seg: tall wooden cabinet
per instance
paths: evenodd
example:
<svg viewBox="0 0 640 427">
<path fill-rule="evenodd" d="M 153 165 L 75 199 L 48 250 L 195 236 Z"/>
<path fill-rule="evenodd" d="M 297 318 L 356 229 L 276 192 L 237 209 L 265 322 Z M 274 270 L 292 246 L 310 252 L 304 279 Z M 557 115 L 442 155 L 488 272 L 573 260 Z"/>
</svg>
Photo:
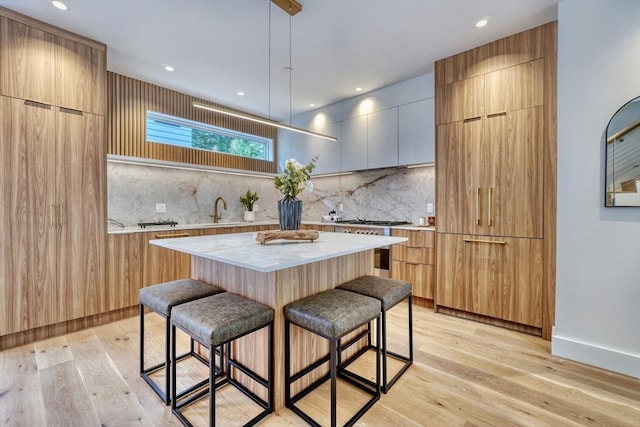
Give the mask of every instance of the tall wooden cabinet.
<svg viewBox="0 0 640 427">
<path fill-rule="evenodd" d="M 555 163 L 556 23 L 551 23 L 436 62 L 436 111 L 437 133 L 436 152 L 437 206 L 438 210 L 436 302 L 438 310 L 525 330 L 549 338 L 553 321 L 555 258 Z"/>
<path fill-rule="evenodd" d="M 0 188 L 0 219 L 4 225 L 0 233 L 0 336 L 47 326 L 104 312 L 105 306 L 106 181 L 106 155 L 104 139 L 105 67 L 105 47 L 30 19 L 0 7 L 0 172 L 3 176 Z"/>
</svg>

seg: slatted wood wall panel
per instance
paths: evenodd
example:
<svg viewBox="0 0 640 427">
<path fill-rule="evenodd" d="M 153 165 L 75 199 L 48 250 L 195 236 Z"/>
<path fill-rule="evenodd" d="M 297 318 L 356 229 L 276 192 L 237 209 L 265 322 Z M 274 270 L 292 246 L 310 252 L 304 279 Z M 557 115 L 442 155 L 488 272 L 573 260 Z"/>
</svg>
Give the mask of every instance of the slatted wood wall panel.
<svg viewBox="0 0 640 427">
<path fill-rule="evenodd" d="M 174 146 L 146 141 L 145 133 L 146 111 L 149 110 L 273 139 L 274 143 L 274 158 L 276 158 L 277 130 L 273 127 L 191 107 L 192 102 L 197 101 L 223 107 L 221 105 L 108 71 L 108 124 L 107 128 L 108 152 L 110 154 L 208 166 L 272 173 L 277 172 L 276 162 L 248 158 L 220 153 Z"/>
</svg>

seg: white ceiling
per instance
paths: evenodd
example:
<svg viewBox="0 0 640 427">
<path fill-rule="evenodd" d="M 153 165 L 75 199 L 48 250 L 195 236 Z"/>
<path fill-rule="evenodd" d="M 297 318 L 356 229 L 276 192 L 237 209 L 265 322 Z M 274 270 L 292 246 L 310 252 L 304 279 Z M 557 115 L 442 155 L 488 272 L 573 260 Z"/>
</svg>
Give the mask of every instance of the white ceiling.
<svg viewBox="0 0 640 427">
<path fill-rule="evenodd" d="M 65 0 L 69 10 L 61 11 L 52 6 L 50 0 L 0 0 L 0 5 L 104 43 L 108 46 L 108 70 L 274 119 L 288 121 L 290 115 L 313 109 L 308 103 L 315 103 L 317 108 L 357 95 L 354 90 L 358 85 L 366 92 L 432 71 L 434 61 L 494 40 L 557 19 L 557 0 L 299 0 L 304 9 L 292 18 L 267 0 Z M 291 25 L 292 74 L 284 70 L 289 63 L 289 29 Z M 486 27 L 479 29 L 474 25 L 481 17 L 490 20 Z M 174 66 L 172 74 L 164 70 L 165 65 Z M 237 95 L 238 90 L 246 93 L 243 97 Z"/>
</svg>

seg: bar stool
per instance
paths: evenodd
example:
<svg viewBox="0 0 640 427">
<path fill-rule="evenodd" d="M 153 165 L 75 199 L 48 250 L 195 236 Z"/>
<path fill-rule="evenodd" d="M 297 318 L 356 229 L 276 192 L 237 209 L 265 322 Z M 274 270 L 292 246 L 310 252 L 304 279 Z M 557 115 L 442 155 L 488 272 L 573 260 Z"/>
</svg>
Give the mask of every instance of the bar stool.
<svg viewBox="0 0 640 427">
<path fill-rule="evenodd" d="M 382 343 L 381 347 L 382 357 L 382 390 L 385 394 L 409 367 L 413 362 L 413 342 L 412 319 L 412 290 L 411 283 L 382 277 L 366 275 L 336 287 L 336 288 L 374 298 L 380 301 L 381 305 L 382 327 Z M 408 329 L 409 355 L 402 355 L 388 350 L 387 339 L 387 327 L 386 312 L 405 299 L 408 301 Z M 402 367 L 389 381 L 387 375 L 387 355 L 404 362 Z M 367 334 L 368 340 L 368 347 L 362 350 L 369 348 L 374 348 L 371 344 L 371 334 L 369 329 Z M 354 361 L 362 353 L 358 353 L 346 363 L 345 366 Z M 363 337 L 357 336 L 349 345 Z"/>
<path fill-rule="evenodd" d="M 273 411 L 274 392 L 273 373 L 273 328 L 274 310 L 267 306 L 253 301 L 236 294 L 227 292 L 210 296 L 174 307 L 171 320 L 172 337 L 175 337 L 176 328 L 181 329 L 192 338 L 209 349 L 209 354 L 213 356 L 216 346 L 220 351 L 220 363 L 225 367 L 217 373 L 212 362 L 209 366 L 208 387 L 182 400 L 176 393 L 177 366 L 173 363 L 171 373 L 172 381 L 171 396 L 172 412 L 185 426 L 192 426 L 181 409 L 209 394 L 209 425 L 213 427 L 216 423 L 216 390 L 226 384 L 232 385 L 260 406 L 263 410 L 244 425 L 249 426 L 254 425 Z M 268 327 L 268 343 L 265 355 L 268 361 L 267 378 L 261 376 L 244 365 L 233 356 L 232 341 Z M 235 369 L 266 389 L 268 397 L 265 401 L 236 380 L 232 374 L 232 369 Z M 172 357 L 175 357 L 176 350 L 175 339 L 172 343 Z M 225 376 L 217 383 L 215 378 L 220 378 Z"/>
<path fill-rule="evenodd" d="M 380 329 L 379 324 L 381 308 L 380 302 L 373 298 L 337 289 L 331 289 L 288 304 L 284 307 L 285 323 L 285 405 L 311 425 L 320 425 L 295 404 L 327 380 L 330 380 L 331 416 L 331 426 L 335 427 L 337 422 L 337 377 L 344 379 L 372 396 L 344 425 L 351 426 L 380 398 L 380 358 L 376 352 L 375 382 L 372 387 L 365 383 L 363 378 L 354 373 L 344 376 L 339 366 L 339 340 L 350 332 L 376 319 L 377 343 L 380 343 Z M 291 374 L 291 348 L 290 333 L 291 323 L 329 340 L 329 354 L 303 368 L 295 373 Z M 327 362 L 329 360 L 329 373 L 291 396 L 291 385 Z"/>
<path fill-rule="evenodd" d="M 220 288 L 202 281 L 191 279 L 182 279 L 142 288 L 139 292 L 140 338 L 140 375 L 167 405 L 169 404 L 170 374 L 171 361 L 170 356 L 170 326 L 172 307 L 207 296 L 226 292 Z M 145 344 L 144 311 L 145 307 L 165 318 L 166 329 L 165 340 L 165 357 L 164 361 L 146 369 L 144 360 Z M 151 374 L 166 367 L 166 380 L 164 390 L 154 381 L 150 378 Z M 205 360 L 194 351 L 194 344 L 192 339 L 189 352 L 181 355 L 174 361 L 176 362 L 190 356 L 196 357 L 202 360 Z"/>
</svg>

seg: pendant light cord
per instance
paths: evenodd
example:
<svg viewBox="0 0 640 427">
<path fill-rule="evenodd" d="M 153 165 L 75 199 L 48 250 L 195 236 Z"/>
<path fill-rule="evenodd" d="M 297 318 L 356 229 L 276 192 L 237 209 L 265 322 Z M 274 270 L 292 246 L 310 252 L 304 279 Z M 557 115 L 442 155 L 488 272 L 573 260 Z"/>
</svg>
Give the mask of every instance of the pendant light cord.
<svg viewBox="0 0 640 427">
<path fill-rule="evenodd" d="M 268 19 L 268 118 L 271 119 L 271 35 L 272 37 L 271 30 L 271 11 L 272 5 L 270 0 L 268 2 L 269 6 Z"/>
<path fill-rule="evenodd" d="M 292 126 L 292 73 L 293 69 L 292 64 L 292 17 L 290 14 L 289 19 L 289 76 L 289 125 Z"/>
</svg>

